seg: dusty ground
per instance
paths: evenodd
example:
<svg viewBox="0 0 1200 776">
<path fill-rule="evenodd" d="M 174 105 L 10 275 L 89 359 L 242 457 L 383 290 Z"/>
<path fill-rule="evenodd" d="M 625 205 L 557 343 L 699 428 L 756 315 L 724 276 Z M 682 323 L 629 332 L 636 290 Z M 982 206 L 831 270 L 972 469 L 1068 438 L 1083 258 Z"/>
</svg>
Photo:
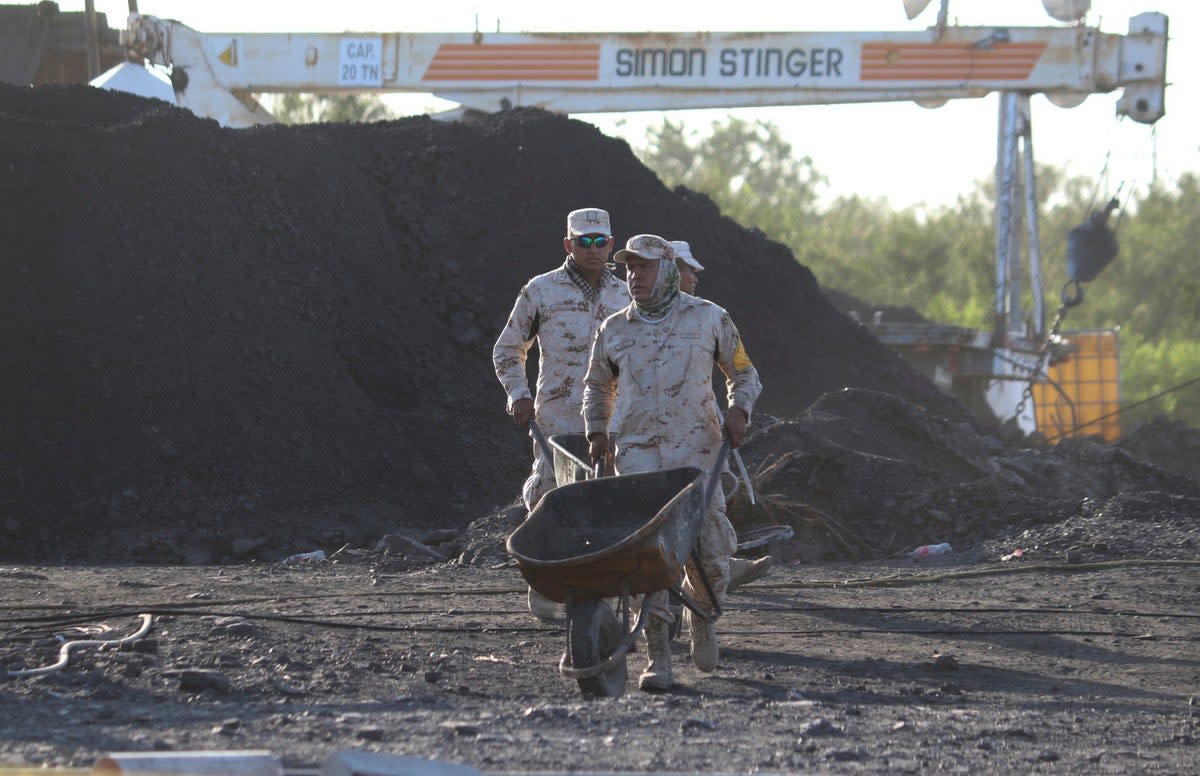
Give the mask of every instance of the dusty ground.
<svg viewBox="0 0 1200 776">
<path fill-rule="evenodd" d="M 311 766 L 341 747 L 399 753 L 466 763 L 486 771 L 579 769 L 723 771 L 1125 773 L 1186 774 L 1200 771 L 1199 567 L 1196 561 L 1118 559 L 1070 566 L 1034 561 L 972 563 L 958 557 L 931 564 L 892 561 L 783 568 L 736 594 L 720 628 L 726 646 L 718 673 L 702 677 L 676 642 L 676 689 L 666 695 L 646 695 L 632 684 L 620 700 L 587 701 L 556 670 L 564 629 L 528 617 L 515 567 L 473 568 L 451 562 L 397 574 L 367 559 L 289 567 L 262 564 L 218 567 L 12 567 L 2 570 L 0 613 L 7 623 L 0 655 L 9 669 L 53 663 L 59 649 L 52 635 L 116 637 L 135 631 L 138 612 L 156 613 L 150 633 L 135 648 L 119 651 L 80 651 L 67 669 L 44 677 L 11 679 L 0 686 L 0 764 L 88 765 L 103 751 L 267 748 L 281 755 L 290 769 Z M 631 656 L 631 676 L 640 670 L 644 656 Z"/>
</svg>

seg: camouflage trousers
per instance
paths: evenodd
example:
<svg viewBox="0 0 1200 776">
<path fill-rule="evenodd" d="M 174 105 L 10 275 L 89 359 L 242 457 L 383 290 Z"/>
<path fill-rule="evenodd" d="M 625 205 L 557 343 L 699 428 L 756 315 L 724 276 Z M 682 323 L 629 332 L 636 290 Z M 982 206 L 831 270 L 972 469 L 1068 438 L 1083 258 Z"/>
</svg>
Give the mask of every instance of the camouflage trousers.
<svg viewBox="0 0 1200 776">
<path fill-rule="evenodd" d="M 737 549 L 736 532 L 727 517 L 724 500 L 718 495 L 714 496 L 709 512 L 702 525 L 697 551 L 701 565 L 711 585 L 718 604 L 724 605 L 727 589 L 730 579 L 730 557 Z M 649 615 L 670 623 L 675 620 L 670 608 L 670 598 L 665 590 L 644 596 L 642 606 Z M 711 609 L 712 603 L 693 560 L 685 568 L 684 592 Z"/>
<path fill-rule="evenodd" d="M 556 487 L 555 475 L 552 462 L 547 461 L 545 456 L 537 443 L 533 441 L 533 461 L 530 474 L 525 481 L 522 488 L 522 498 L 527 511 L 531 511 L 545 494 Z"/>
</svg>

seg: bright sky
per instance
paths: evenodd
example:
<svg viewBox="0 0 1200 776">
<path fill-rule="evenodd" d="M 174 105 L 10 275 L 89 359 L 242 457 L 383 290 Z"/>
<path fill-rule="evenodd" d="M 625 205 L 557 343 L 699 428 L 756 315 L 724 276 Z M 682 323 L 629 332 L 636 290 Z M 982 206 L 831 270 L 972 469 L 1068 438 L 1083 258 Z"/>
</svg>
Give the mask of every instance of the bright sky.
<svg viewBox="0 0 1200 776">
<path fill-rule="evenodd" d="M 341 0 L 329 3 L 276 0 L 138 0 L 139 12 L 178 20 L 202 32 L 467 32 L 474 31 L 533 32 L 875 30 L 922 30 L 936 23 L 938 0 L 910 23 L 899 0 L 809 0 L 785 4 L 774 0 L 689 4 L 687 14 L 680 13 L 681 4 L 618 0 L 585 6 L 560 0 L 517 2 L 482 0 L 439 0 L 423 3 L 388 0 Z M 817 169 L 830 179 L 829 195 L 850 194 L 887 198 L 895 206 L 951 204 L 979 180 L 990 178 L 995 164 L 998 102 L 995 97 L 954 101 L 932 111 L 910 103 L 577 115 L 639 147 L 647 126 L 659 124 L 665 115 L 703 132 L 729 114 L 774 122 L 797 152 L 811 156 Z M 1107 32 L 1126 33 L 1130 17 L 1148 10 L 1167 14 L 1170 19 L 1166 116 L 1153 128 L 1115 117 L 1116 94 L 1093 95 L 1077 108 L 1056 108 L 1040 96 L 1033 99 L 1033 145 L 1037 161 L 1067 168 L 1071 173 L 1098 177 L 1108 164 L 1109 189 L 1099 195 L 1115 194 L 1117 185 L 1145 187 L 1155 173 L 1168 182 L 1184 172 L 1200 172 L 1200 3 L 1195 0 L 1094 0 L 1087 21 Z M 965 25 L 1050 26 L 1059 24 L 1046 15 L 1041 0 L 949 0 L 950 19 Z M 394 107 L 411 113 L 442 105 L 426 94 L 388 98 Z M 127 0 L 95 0 L 96 10 L 108 14 L 109 26 L 122 26 L 128 9 Z M 82 10 L 84 0 L 59 0 L 63 11 Z"/>
</svg>

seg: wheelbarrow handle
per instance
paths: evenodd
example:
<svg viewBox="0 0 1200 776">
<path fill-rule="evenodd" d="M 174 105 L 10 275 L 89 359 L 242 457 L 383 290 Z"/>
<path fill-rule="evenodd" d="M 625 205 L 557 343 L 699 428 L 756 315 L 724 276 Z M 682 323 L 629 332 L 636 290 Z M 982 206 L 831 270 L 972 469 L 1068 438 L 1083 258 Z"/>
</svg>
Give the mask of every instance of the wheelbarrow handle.
<svg viewBox="0 0 1200 776">
<path fill-rule="evenodd" d="M 732 454 L 744 482 L 751 505 L 755 505 L 756 501 L 751 478 L 740 453 L 738 449 L 734 447 Z"/>
<path fill-rule="evenodd" d="M 707 509 L 710 503 L 714 492 L 720 480 L 720 475 L 731 447 L 730 441 L 725 438 L 712 469 L 709 474 L 704 493 L 704 508 Z"/>
<path fill-rule="evenodd" d="M 547 464 L 553 471 L 554 465 L 554 459 L 553 454 L 549 446 L 536 421 L 532 417 L 529 421 L 529 430 L 542 454 Z"/>
</svg>

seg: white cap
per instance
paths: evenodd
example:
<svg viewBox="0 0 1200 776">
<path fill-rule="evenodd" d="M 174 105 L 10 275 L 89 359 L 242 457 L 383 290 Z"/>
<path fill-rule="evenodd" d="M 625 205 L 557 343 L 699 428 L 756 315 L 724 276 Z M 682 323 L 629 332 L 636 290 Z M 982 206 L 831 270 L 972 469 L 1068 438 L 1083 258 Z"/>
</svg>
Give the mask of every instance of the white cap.
<svg viewBox="0 0 1200 776">
<path fill-rule="evenodd" d="M 590 234 L 599 234 L 611 237 L 610 217 L 607 211 L 597 208 L 582 208 L 570 212 L 567 218 L 567 237 L 574 237 Z"/>
<path fill-rule="evenodd" d="M 693 256 L 691 252 L 689 243 L 685 241 L 672 241 L 670 244 L 674 250 L 678 259 L 682 260 L 686 264 L 696 271 L 704 271 L 704 266 L 697 261 Z"/>
<path fill-rule="evenodd" d="M 640 234 L 629 238 L 624 249 L 617 251 L 613 257 L 614 261 L 624 264 L 630 255 L 635 255 L 648 260 L 674 260 L 676 256 L 670 242 L 659 236 L 650 234 Z"/>
</svg>

